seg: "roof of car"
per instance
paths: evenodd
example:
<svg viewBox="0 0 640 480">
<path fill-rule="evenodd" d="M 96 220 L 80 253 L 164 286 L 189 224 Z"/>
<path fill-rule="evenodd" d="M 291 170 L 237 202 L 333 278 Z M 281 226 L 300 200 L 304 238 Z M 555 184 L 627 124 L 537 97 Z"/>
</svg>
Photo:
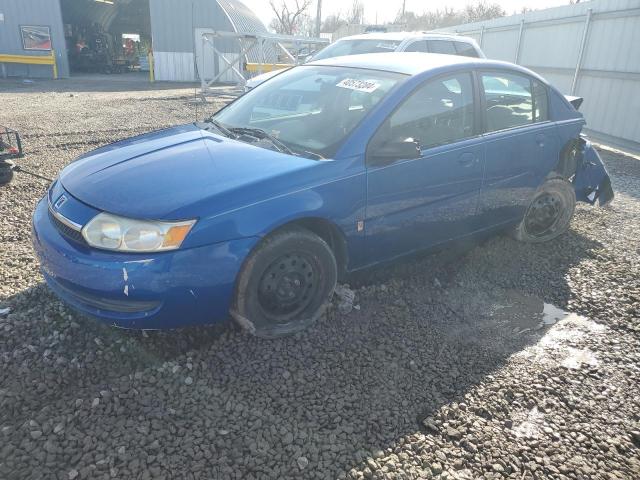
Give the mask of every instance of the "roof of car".
<svg viewBox="0 0 640 480">
<path fill-rule="evenodd" d="M 503 66 L 511 64 L 479 58 L 440 54 L 415 52 L 386 52 L 384 53 L 376 53 L 334 57 L 311 62 L 305 65 L 316 65 L 339 66 L 378 70 L 414 75 L 441 67 L 466 64 L 470 65 Z"/>
<path fill-rule="evenodd" d="M 424 31 L 414 31 L 412 32 L 373 32 L 350 36 L 338 39 L 337 41 L 348 40 L 358 40 L 365 39 L 396 41 L 402 41 L 406 39 L 419 37 L 420 38 L 424 37 L 435 38 L 445 38 L 449 39 L 454 38 L 457 40 L 468 40 L 470 37 L 459 36 L 451 33 L 447 33 Z"/>
</svg>

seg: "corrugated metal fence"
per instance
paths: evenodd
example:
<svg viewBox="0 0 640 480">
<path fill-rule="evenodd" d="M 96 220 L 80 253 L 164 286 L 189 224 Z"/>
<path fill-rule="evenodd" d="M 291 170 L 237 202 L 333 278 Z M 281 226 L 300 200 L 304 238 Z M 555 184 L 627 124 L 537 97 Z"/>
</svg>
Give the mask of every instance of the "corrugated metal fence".
<svg viewBox="0 0 640 480">
<path fill-rule="evenodd" d="M 488 57 L 518 63 L 539 73 L 564 93 L 585 97 L 581 110 L 585 116 L 589 133 L 598 141 L 640 152 L 640 0 L 597 0 L 577 4 L 448 28 L 461 34 L 473 37 L 479 42 Z"/>
</svg>

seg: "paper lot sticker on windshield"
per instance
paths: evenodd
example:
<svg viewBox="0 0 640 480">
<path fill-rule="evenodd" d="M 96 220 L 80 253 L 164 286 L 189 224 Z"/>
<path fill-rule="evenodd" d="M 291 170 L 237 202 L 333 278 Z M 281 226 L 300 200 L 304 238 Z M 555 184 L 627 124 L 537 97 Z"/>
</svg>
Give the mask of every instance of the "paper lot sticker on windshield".
<svg viewBox="0 0 640 480">
<path fill-rule="evenodd" d="M 380 85 L 380 83 L 374 80 L 363 80 L 346 78 L 339 82 L 336 86 L 339 87 L 354 90 L 363 92 L 370 93 L 376 90 Z"/>
</svg>

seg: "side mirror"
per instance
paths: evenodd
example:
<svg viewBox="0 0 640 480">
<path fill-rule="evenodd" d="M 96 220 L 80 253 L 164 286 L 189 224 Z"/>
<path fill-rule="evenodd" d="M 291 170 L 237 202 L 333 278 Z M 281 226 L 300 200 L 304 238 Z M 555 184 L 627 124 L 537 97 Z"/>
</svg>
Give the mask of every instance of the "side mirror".
<svg viewBox="0 0 640 480">
<path fill-rule="evenodd" d="M 391 141 L 378 146 L 371 146 L 368 155 L 369 163 L 376 165 L 384 165 L 399 160 L 416 159 L 421 157 L 421 153 L 420 144 L 416 141 Z"/>
</svg>

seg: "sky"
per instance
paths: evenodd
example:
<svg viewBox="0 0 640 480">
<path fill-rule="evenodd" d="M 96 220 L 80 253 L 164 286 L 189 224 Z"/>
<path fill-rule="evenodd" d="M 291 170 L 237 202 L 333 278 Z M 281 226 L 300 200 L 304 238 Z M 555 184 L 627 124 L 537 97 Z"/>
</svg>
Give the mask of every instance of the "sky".
<svg viewBox="0 0 640 480">
<path fill-rule="evenodd" d="M 402 0 L 361 0 L 364 5 L 365 23 L 375 23 L 377 15 L 377 23 L 382 23 L 393 20 L 402 7 Z M 569 0 L 487 0 L 487 3 L 499 3 L 508 14 L 519 13 L 525 7 L 536 9 L 541 9 L 569 4 Z M 469 0 L 451 0 L 441 1 L 419 0 L 406 0 L 406 10 L 421 13 L 430 10 L 441 9 L 445 6 L 456 9 L 463 9 L 467 4 L 476 2 Z M 240 0 L 254 11 L 264 24 L 268 25 L 273 17 L 272 11 L 269 5 L 269 0 Z M 351 0 L 323 0 L 322 18 L 340 11 L 346 12 L 351 4 Z M 316 5 L 316 0 L 313 0 L 310 12 L 315 17 Z M 295 0 L 287 0 L 293 4 Z M 276 5 L 282 0 L 276 0 Z"/>
</svg>

